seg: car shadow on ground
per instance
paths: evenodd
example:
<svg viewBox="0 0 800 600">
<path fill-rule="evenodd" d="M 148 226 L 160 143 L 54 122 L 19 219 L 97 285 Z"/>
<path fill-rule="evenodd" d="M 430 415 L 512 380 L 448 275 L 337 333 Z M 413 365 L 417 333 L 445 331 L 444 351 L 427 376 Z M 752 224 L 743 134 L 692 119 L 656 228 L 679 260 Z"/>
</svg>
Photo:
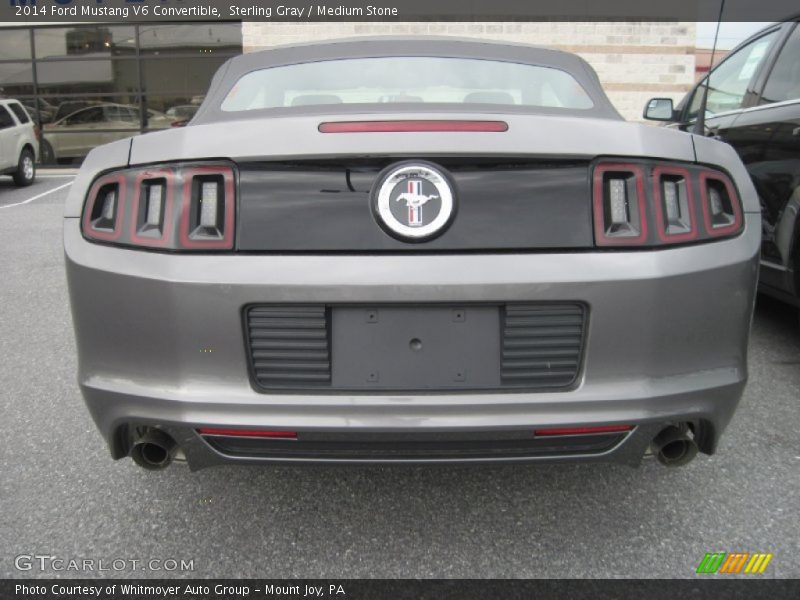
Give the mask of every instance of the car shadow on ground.
<svg viewBox="0 0 800 600">
<path fill-rule="evenodd" d="M 0 176 L 0 193 L 1 193 L 7 190 L 12 191 L 23 189 L 16 185 L 11 177 Z"/>
<path fill-rule="evenodd" d="M 152 489 L 157 489 L 159 479 L 191 492 L 184 499 L 193 498 L 184 509 L 193 514 L 249 513 L 273 520 L 278 514 L 284 530 L 290 521 L 302 529 L 310 521 L 329 535 L 339 537 L 339 528 L 363 527 L 370 531 L 415 529 L 423 537 L 435 534 L 469 537 L 468 532 L 485 534 L 492 530 L 492 522 L 506 530 L 524 524 L 526 529 L 535 524 L 557 531 L 559 522 L 591 528 L 596 515 L 602 512 L 604 521 L 624 520 L 633 506 L 644 512 L 657 511 L 661 495 L 673 495 L 677 488 L 685 487 L 687 492 L 711 478 L 714 467 L 702 460 L 682 469 L 668 469 L 646 456 L 640 468 L 602 463 L 471 465 L 282 466 L 278 465 L 220 466 L 193 473 L 184 465 L 177 464 L 160 473 L 137 472 L 133 477 Z"/>
<path fill-rule="evenodd" d="M 603 513 L 602 521 L 624 520 L 633 506 L 646 513 L 658 509 L 660 493 L 673 493 L 676 485 L 689 488 L 704 479 L 702 462 L 699 470 L 667 469 L 647 458 L 640 469 L 606 464 L 541 464 L 440 466 L 252 466 L 222 466 L 194 473 L 177 464 L 162 473 L 140 473 L 150 487 L 163 476 L 172 485 L 193 489 L 195 493 L 187 512 L 203 517 L 234 512 L 272 521 L 277 517 L 282 529 L 306 528 L 313 523 L 319 533 L 341 539 L 341 534 L 350 529 L 374 532 L 391 532 L 404 538 L 412 531 L 424 538 L 443 536 L 463 537 L 466 544 L 470 535 L 485 535 L 493 529 L 493 524 L 506 531 L 535 526 L 557 531 L 559 523 L 592 529 L 596 514 Z"/>
<path fill-rule="evenodd" d="M 763 294 L 758 294 L 754 318 L 754 329 L 766 331 L 770 334 L 779 336 L 783 340 L 796 342 L 796 347 L 800 348 L 800 309 L 789 304 Z"/>
</svg>

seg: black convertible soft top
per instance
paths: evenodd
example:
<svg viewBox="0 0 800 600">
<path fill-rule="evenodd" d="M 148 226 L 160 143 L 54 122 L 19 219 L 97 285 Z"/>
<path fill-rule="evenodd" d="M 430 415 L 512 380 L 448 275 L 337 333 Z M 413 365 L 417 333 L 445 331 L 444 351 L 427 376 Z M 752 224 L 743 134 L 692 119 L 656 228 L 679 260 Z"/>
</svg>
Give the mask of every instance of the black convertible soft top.
<svg viewBox="0 0 800 600">
<path fill-rule="evenodd" d="M 587 62 L 575 54 L 531 45 L 449 37 L 417 36 L 383 36 L 340 39 L 310 43 L 281 46 L 262 51 L 240 55 L 229 60 L 221 66 L 213 78 L 207 96 L 191 123 L 200 124 L 265 116 L 309 114 L 330 114 L 398 112 L 497 112 L 545 114 L 623 120 L 606 96 L 596 73 Z M 388 57 L 392 56 L 468 58 L 502 61 L 555 68 L 569 73 L 582 86 L 595 106 L 587 110 L 480 104 L 409 104 L 393 103 L 390 108 L 385 104 L 345 104 L 261 109 L 242 112 L 228 112 L 221 110 L 220 106 L 230 90 L 242 76 L 250 72 L 272 67 L 340 59 Z"/>
</svg>

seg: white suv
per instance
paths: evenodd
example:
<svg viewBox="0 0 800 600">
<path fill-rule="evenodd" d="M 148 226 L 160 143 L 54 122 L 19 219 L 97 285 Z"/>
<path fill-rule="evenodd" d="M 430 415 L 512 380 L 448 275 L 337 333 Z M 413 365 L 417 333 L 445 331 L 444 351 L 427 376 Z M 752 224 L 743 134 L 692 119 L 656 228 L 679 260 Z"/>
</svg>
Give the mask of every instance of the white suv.
<svg viewBox="0 0 800 600">
<path fill-rule="evenodd" d="M 39 147 L 34 123 L 23 106 L 17 100 L 0 99 L 0 175 L 11 175 L 18 186 L 30 185 L 35 180 L 36 160 L 38 155 Z"/>
</svg>

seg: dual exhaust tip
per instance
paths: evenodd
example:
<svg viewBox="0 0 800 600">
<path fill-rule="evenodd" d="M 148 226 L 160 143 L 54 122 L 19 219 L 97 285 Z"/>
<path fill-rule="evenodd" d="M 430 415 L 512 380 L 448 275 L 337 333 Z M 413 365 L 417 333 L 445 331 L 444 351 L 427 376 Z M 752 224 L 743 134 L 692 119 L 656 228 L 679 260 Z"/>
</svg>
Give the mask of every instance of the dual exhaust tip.
<svg viewBox="0 0 800 600">
<path fill-rule="evenodd" d="M 177 444 L 171 436 L 163 431 L 158 429 L 148 429 L 146 433 L 135 441 L 131 450 L 131 457 L 135 463 L 147 470 L 160 470 L 169 466 L 174 458 L 178 448 Z"/>
</svg>

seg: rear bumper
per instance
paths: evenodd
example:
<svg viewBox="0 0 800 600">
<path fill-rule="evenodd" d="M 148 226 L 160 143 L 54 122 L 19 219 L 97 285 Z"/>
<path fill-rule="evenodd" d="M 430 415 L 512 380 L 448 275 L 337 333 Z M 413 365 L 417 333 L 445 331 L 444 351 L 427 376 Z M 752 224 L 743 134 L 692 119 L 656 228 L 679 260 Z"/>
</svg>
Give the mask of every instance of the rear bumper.
<svg viewBox="0 0 800 600">
<path fill-rule="evenodd" d="M 80 235 L 78 219 L 65 218 L 66 263 L 79 356 L 79 382 L 91 414 L 117 459 L 127 453 L 126 426 L 157 425 L 170 431 L 183 448 L 193 469 L 223 462 L 323 461 L 328 462 L 466 462 L 589 459 L 637 464 L 652 437 L 667 423 L 689 421 L 702 424 L 701 450 L 710 453 L 735 410 L 747 378 L 746 353 L 758 265 L 759 215 L 747 214 L 745 234 L 730 241 L 658 251 L 545 254 L 325 256 L 167 255 L 88 244 Z M 241 320 L 243 307 L 253 303 L 408 303 L 529 302 L 534 301 L 578 301 L 589 307 L 584 360 L 577 387 L 565 392 L 321 394 L 262 394 L 251 386 Z M 312 442 L 326 436 L 350 441 L 354 450 L 367 435 L 421 447 L 456 434 L 465 452 L 383 455 L 367 442 L 349 454 L 310 451 L 289 456 L 282 452 L 232 452 L 199 437 L 194 430 L 203 426 L 287 429 L 298 432 L 298 442 Z M 489 433 L 491 439 L 529 439 L 536 427 L 629 423 L 637 428 L 599 452 L 474 452 L 468 447 Z"/>
</svg>

